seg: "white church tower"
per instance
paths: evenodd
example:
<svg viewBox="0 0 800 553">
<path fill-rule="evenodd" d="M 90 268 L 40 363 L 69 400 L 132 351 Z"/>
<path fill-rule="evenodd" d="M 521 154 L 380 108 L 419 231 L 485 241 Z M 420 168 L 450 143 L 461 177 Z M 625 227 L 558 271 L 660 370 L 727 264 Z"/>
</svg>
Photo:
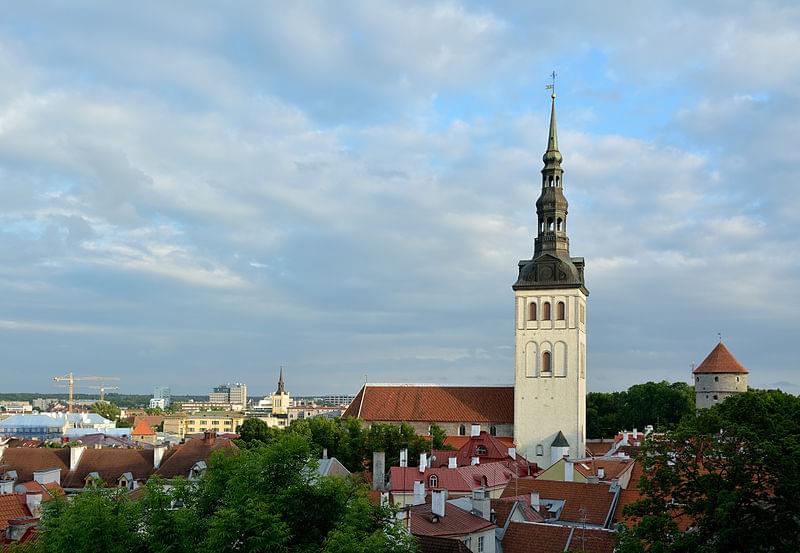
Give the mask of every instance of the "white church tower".
<svg viewBox="0 0 800 553">
<path fill-rule="evenodd" d="M 541 194 L 536 203 L 537 231 L 532 259 L 519 261 L 519 277 L 514 286 L 516 305 L 514 439 L 520 451 L 531 461 L 546 467 L 565 455 L 575 458 L 585 455 L 586 399 L 586 328 L 588 291 L 584 284 L 584 258 L 570 257 L 567 230 L 568 203 L 563 194 L 562 156 L 558 149 L 555 107 L 555 94 L 552 94 L 551 120 L 547 150 L 543 157 L 544 163 Z"/>
</svg>

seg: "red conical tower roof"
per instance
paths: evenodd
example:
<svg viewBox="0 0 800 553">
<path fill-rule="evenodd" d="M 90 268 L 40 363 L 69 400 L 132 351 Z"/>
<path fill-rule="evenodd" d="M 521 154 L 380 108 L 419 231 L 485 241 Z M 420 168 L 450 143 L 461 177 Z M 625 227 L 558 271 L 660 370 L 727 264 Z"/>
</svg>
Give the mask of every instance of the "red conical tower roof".
<svg viewBox="0 0 800 553">
<path fill-rule="evenodd" d="M 705 374 L 714 373 L 718 374 L 722 373 L 727 374 L 747 374 L 748 372 L 746 368 L 740 364 L 721 341 L 709 354 L 700 365 L 693 370 L 693 374 Z"/>
<path fill-rule="evenodd" d="M 140 420 L 135 426 L 131 433 L 132 436 L 138 436 L 153 435 L 157 434 L 153 430 L 147 423 L 145 420 Z"/>
</svg>

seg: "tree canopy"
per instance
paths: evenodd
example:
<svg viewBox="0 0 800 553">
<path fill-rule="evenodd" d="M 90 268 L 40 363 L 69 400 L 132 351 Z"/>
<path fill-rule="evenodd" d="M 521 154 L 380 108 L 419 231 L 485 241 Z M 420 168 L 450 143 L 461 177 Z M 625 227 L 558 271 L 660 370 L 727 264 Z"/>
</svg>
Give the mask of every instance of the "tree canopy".
<svg viewBox="0 0 800 553">
<path fill-rule="evenodd" d="M 701 551 L 707 553 L 740 552 L 795 552 L 800 550 L 800 449 L 800 398 L 777 391 L 750 391 L 727 398 L 724 402 L 685 418 L 676 429 L 662 437 L 648 440 L 639 459 L 646 475 L 638 485 L 643 499 L 625 508 L 627 514 L 639 521 L 621 533 L 620 553 L 672 553 Z"/>
<path fill-rule="evenodd" d="M 139 501 L 131 501 L 124 491 L 107 488 L 88 489 L 71 500 L 57 499 L 46 503 L 41 532 L 35 546 L 40 553 L 60 552 L 65 550 L 156 553 L 187 553 L 224 552 L 329 553 L 360 552 L 410 553 L 416 550 L 416 541 L 396 524 L 391 508 L 378 506 L 369 500 L 369 488 L 357 478 L 318 477 L 310 440 L 298 433 L 288 432 L 278 436 L 269 444 L 240 450 L 235 454 L 214 453 L 201 479 L 195 483 L 180 479 L 168 486 L 158 479 L 151 479 Z"/>
<path fill-rule="evenodd" d="M 121 411 L 119 407 L 113 403 L 105 401 L 99 401 L 91 405 L 91 412 L 98 414 L 112 421 L 117 421 L 120 415 Z"/>
<path fill-rule="evenodd" d="M 694 388 L 682 382 L 670 383 L 664 381 L 639 384 L 630 387 L 627 391 L 606 393 L 602 392 L 592 392 L 587 394 L 587 438 L 605 438 L 613 436 L 620 430 L 636 428 L 643 429 L 648 425 L 653 425 L 656 430 L 661 431 L 675 428 L 682 418 L 694 412 L 695 406 Z"/>
</svg>

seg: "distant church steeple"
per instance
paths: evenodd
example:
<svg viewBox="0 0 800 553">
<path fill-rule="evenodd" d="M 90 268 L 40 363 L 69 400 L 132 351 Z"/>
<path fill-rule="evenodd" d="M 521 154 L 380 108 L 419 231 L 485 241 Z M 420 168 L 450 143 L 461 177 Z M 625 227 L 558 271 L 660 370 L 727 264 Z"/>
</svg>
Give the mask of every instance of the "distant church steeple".
<svg viewBox="0 0 800 553">
<path fill-rule="evenodd" d="M 277 390 L 276 395 L 286 394 L 285 386 L 284 382 L 283 369 L 281 365 L 280 370 L 280 371 Z"/>
</svg>

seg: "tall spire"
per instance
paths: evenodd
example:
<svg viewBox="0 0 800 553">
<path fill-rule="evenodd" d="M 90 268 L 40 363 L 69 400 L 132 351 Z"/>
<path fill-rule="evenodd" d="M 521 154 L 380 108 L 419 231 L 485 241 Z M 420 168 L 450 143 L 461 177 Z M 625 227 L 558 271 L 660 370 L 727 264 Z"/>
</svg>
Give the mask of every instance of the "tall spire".
<svg viewBox="0 0 800 553">
<path fill-rule="evenodd" d="M 283 367 L 281 365 L 280 369 L 280 373 L 278 383 L 278 387 L 276 393 L 276 395 L 286 394 L 285 388 L 283 371 Z"/>
<path fill-rule="evenodd" d="M 553 92 L 551 95 L 551 109 L 549 133 L 547 149 L 543 156 L 543 160 L 545 164 L 545 168 L 560 168 L 560 164 L 562 160 L 561 154 L 558 148 L 557 125 L 556 119 L 555 100 L 556 96 Z"/>
</svg>

